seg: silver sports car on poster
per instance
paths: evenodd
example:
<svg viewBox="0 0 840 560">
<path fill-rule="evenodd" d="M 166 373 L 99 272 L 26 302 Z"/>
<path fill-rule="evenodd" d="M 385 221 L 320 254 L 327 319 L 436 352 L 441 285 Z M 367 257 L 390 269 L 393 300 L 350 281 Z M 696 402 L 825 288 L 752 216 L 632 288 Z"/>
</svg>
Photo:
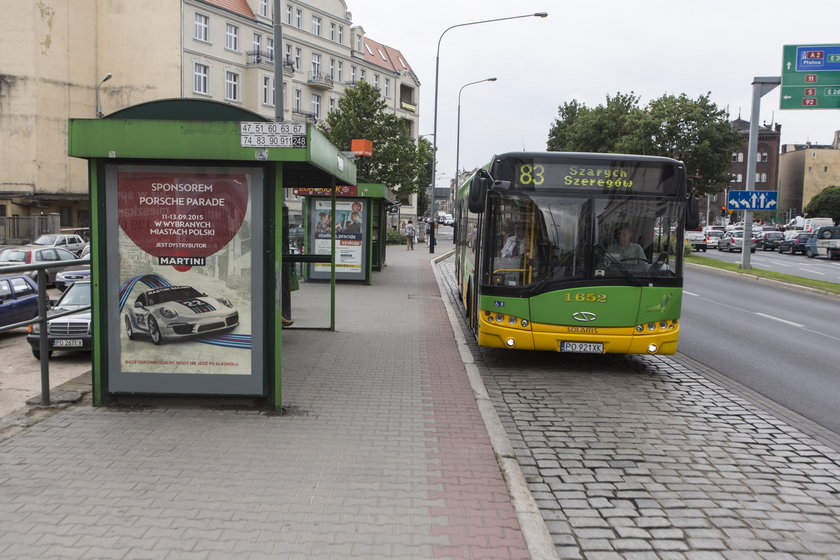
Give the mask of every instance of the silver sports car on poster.
<svg viewBox="0 0 840 560">
<path fill-rule="evenodd" d="M 148 335 L 155 344 L 192 337 L 214 334 L 234 329 L 239 323 L 239 315 L 229 300 L 222 298 L 212 298 L 190 286 L 170 286 L 142 292 L 135 300 L 133 306 L 126 311 L 124 320 L 126 332 L 129 339 L 134 339 L 139 334 Z"/>
</svg>

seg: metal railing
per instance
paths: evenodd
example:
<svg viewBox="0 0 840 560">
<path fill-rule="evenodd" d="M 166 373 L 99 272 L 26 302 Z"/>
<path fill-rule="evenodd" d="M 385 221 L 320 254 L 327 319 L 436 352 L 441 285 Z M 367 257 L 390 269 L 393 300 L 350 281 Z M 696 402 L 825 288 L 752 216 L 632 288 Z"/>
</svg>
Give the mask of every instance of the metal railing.
<svg viewBox="0 0 840 560">
<path fill-rule="evenodd" d="M 46 292 L 47 278 L 46 269 L 67 267 L 69 263 L 73 265 L 90 264 L 89 258 L 70 261 L 62 261 L 38 264 L 30 264 L 6 266 L 0 268 L 0 276 L 11 273 L 37 271 L 36 279 L 38 291 L 38 318 L 0 327 L 0 332 L 39 323 L 39 355 L 41 379 L 41 406 L 50 406 L 49 360 L 50 356 L 47 321 L 88 310 L 90 306 L 54 314 L 48 316 L 48 305 L 49 299 Z"/>
</svg>

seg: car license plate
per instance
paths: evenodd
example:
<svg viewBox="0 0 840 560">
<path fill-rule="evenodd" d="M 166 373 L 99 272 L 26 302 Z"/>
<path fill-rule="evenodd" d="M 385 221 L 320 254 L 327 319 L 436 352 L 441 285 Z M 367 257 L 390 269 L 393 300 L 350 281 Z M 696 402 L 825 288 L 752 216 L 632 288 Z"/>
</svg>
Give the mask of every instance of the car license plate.
<svg viewBox="0 0 840 560">
<path fill-rule="evenodd" d="M 583 353 L 604 353 L 604 347 L 603 343 L 575 342 L 560 342 L 560 352 Z"/>
<path fill-rule="evenodd" d="M 79 339 L 59 339 L 54 341 L 53 346 L 56 347 L 83 347 L 83 340 Z"/>
</svg>

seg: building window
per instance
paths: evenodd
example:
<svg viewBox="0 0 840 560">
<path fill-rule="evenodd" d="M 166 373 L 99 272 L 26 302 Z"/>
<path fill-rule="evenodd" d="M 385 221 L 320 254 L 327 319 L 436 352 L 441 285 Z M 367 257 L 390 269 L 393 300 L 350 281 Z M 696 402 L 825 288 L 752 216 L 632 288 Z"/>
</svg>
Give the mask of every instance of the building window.
<svg viewBox="0 0 840 560">
<path fill-rule="evenodd" d="M 342 83 L 343 79 L 343 61 L 338 60 L 337 65 L 337 81 Z"/>
<path fill-rule="evenodd" d="M 379 76 L 378 74 L 374 74 L 374 86 L 377 91 L 380 89 L 379 84 Z"/>
<path fill-rule="evenodd" d="M 301 66 L 302 50 L 300 47 L 296 47 L 295 50 L 295 68 L 296 70 L 300 70 Z"/>
<path fill-rule="evenodd" d="M 274 54 L 274 39 L 272 38 L 266 38 L 266 48 L 267 56 L 271 62 L 272 60 L 273 62 Z"/>
<path fill-rule="evenodd" d="M 203 64 L 195 63 L 194 66 L 194 93 L 208 94 L 208 81 L 209 67 Z"/>
<path fill-rule="evenodd" d="M 335 111 L 336 107 L 336 100 L 334 97 L 330 97 L 329 100 L 329 111 L 331 112 Z"/>
<path fill-rule="evenodd" d="M 366 81 L 366 69 L 362 68 L 360 71 L 360 80 L 362 81 Z"/>
<path fill-rule="evenodd" d="M 343 44 L 343 26 L 338 26 L 338 38 L 337 42 L 341 44 Z"/>
<path fill-rule="evenodd" d="M 761 153 L 761 157 L 760 161 L 763 162 L 768 162 L 769 160 L 769 154 L 765 152 L 763 153 Z"/>
<path fill-rule="evenodd" d="M 275 102 L 274 80 L 269 76 L 263 76 L 263 98 L 262 100 L 263 104 L 274 106 Z"/>
<path fill-rule="evenodd" d="M 311 58 L 311 66 L 312 78 L 320 76 L 321 72 L 321 55 L 317 53 L 312 53 Z"/>
<path fill-rule="evenodd" d="M 732 156 L 731 160 L 733 163 L 737 162 L 737 153 L 733 153 Z"/>
<path fill-rule="evenodd" d="M 225 98 L 228 100 L 239 100 L 239 76 L 236 72 L 226 71 L 226 77 Z"/>
<path fill-rule="evenodd" d="M 321 95 L 313 94 L 311 98 L 311 111 L 315 118 L 321 118 Z"/>
<path fill-rule="evenodd" d="M 237 51 L 238 49 L 238 27 L 232 24 L 228 23 L 226 24 L 225 43 L 225 47 L 230 50 Z"/>
<path fill-rule="evenodd" d="M 740 151 L 737 155 L 737 161 L 740 163 L 744 161 L 744 154 L 741 152 Z"/>
<path fill-rule="evenodd" d="M 330 58 L 329 67 L 329 76 L 331 80 L 335 80 L 336 68 L 336 61 L 334 58 Z"/>
<path fill-rule="evenodd" d="M 350 79 L 351 83 L 355 83 L 356 81 L 356 67 L 355 65 L 351 65 L 351 74 Z"/>
<path fill-rule="evenodd" d="M 265 16 L 263 17 L 268 17 L 269 13 L 268 2 L 268 0 L 260 0 L 260 15 Z"/>
<path fill-rule="evenodd" d="M 294 108 L 297 112 L 301 110 L 301 106 L 302 90 L 298 89 L 294 89 Z"/>
<path fill-rule="evenodd" d="M 329 38 L 332 42 L 336 40 L 336 24 L 333 22 L 330 23 Z"/>
<path fill-rule="evenodd" d="M 292 24 L 293 16 L 293 7 L 291 4 L 287 4 L 286 17 L 286 22 L 289 26 L 290 25 Z"/>
<path fill-rule="evenodd" d="M 390 80 L 389 78 L 385 78 L 385 82 L 384 95 L 386 98 L 390 97 Z"/>
<path fill-rule="evenodd" d="M 736 181 L 737 183 L 741 183 L 743 180 L 743 176 L 740 172 L 738 175 L 737 173 Z"/>
<path fill-rule="evenodd" d="M 302 29 L 302 9 L 296 7 L 295 12 L 295 25 L 298 29 Z"/>
<path fill-rule="evenodd" d="M 254 33 L 253 36 L 253 50 L 257 52 L 261 51 L 262 41 L 262 35 L 258 33 Z"/>
<path fill-rule="evenodd" d="M 194 38 L 199 41 L 209 42 L 209 16 L 195 12 L 194 29 Z"/>
<path fill-rule="evenodd" d="M 312 25 L 312 33 L 317 36 L 321 36 L 322 18 L 313 15 L 311 23 Z"/>
<path fill-rule="evenodd" d="M 284 65 L 287 62 L 291 62 L 293 59 L 293 47 L 290 43 L 286 43 L 286 61 L 284 61 Z"/>
</svg>

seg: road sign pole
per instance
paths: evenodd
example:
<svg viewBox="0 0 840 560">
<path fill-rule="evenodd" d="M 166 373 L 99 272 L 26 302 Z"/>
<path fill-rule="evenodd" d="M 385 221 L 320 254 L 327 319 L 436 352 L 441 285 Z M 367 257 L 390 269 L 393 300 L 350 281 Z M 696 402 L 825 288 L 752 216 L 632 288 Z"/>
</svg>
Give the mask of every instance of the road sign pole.
<svg viewBox="0 0 840 560">
<path fill-rule="evenodd" d="M 757 157 L 758 131 L 758 123 L 760 116 L 760 109 L 761 99 L 764 95 L 777 87 L 781 82 L 781 77 L 755 77 L 753 83 L 753 93 L 748 146 L 746 191 L 755 191 L 755 177 Z M 750 259 L 752 244 L 752 211 L 748 208 L 744 213 L 744 228 L 742 250 L 742 261 L 740 268 L 746 270 L 751 270 Z"/>
</svg>

